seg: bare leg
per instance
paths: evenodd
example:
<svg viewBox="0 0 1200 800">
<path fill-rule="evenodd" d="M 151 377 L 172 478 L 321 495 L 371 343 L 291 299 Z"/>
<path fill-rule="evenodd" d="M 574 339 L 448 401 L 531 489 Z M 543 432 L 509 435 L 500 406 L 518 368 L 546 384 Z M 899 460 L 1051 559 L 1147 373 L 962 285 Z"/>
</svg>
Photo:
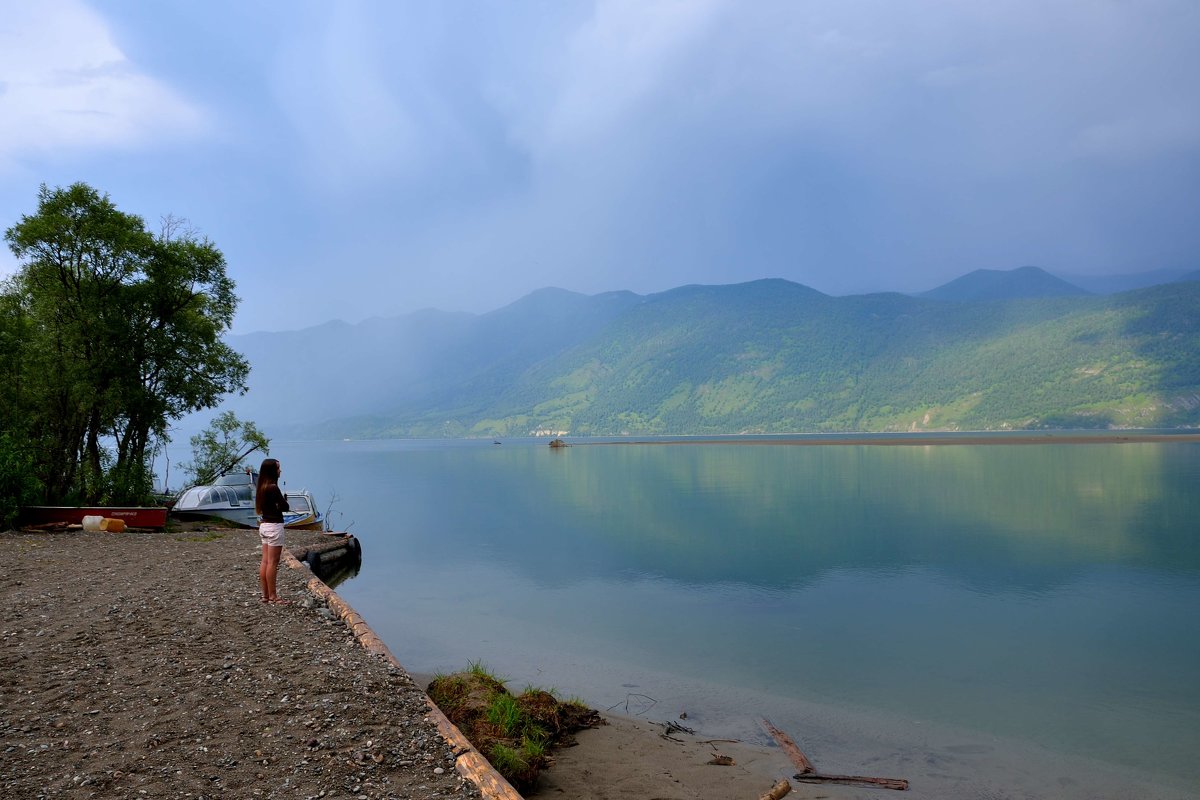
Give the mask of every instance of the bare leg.
<svg viewBox="0 0 1200 800">
<path fill-rule="evenodd" d="M 268 601 L 275 602 L 279 600 L 276 584 L 278 565 L 281 556 L 282 546 L 276 546 L 264 545 L 264 582 L 267 593 Z"/>
<path fill-rule="evenodd" d="M 273 589 L 273 572 L 272 575 L 272 583 L 268 583 L 269 546 L 263 543 L 262 548 L 262 557 L 259 570 L 260 586 L 262 593 L 261 602 L 267 602 L 271 600 Z"/>
</svg>

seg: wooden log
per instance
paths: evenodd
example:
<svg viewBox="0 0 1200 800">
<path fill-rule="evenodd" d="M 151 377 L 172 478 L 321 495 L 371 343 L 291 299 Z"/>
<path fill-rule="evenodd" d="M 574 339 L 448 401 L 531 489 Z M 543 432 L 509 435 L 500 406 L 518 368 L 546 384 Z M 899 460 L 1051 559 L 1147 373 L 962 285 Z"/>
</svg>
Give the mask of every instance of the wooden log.
<svg viewBox="0 0 1200 800">
<path fill-rule="evenodd" d="M 521 796 L 426 695 L 425 700 L 428 709 L 427 718 L 434 723 L 443 738 L 455 753 L 455 769 L 462 777 L 476 786 L 485 800 L 523 800 Z M 371 629 L 355 610 L 317 577 L 313 576 L 307 582 L 308 589 L 315 596 L 324 600 L 328 607 L 344 621 L 364 648 L 406 673 L 403 666 L 386 645 Z M 306 569 L 293 554 L 285 549 L 281 560 L 289 569 L 300 570 Z"/>
<path fill-rule="evenodd" d="M 763 726 L 778 743 L 801 772 L 793 776 L 796 780 L 809 783 L 831 783 L 847 785 L 863 785 L 898 790 L 908 790 L 908 780 L 900 779 L 836 775 L 822 775 L 817 773 L 814 766 L 786 733 L 776 727 L 768 720 L 764 718 L 761 722 Z"/>
<path fill-rule="evenodd" d="M 760 721 L 763 726 L 781 747 L 795 766 L 799 769 L 801 774 L 815 773 L 815 767 L 787 734 L 773 725 L 768 719 L 764 718 Z"/>
<path fill-rule="evenodd" d="M 767 792 L 761 795 L 759 800 L 779 800 L 791 792 L 792 788 L 789 782 L 785 779 L 781 779 Z"/>
<path fill-rule="evenodd" d="M 909 785 L 907 780 L 902 779 L 882 778 L 861 776 L 823 775 L 815 773 L 805 773 L 792 776 L 798 781 L 810 783 L 830 783 L 846 785 L 871 786 L 902 791 L 908 789 Z"/>
</svg>

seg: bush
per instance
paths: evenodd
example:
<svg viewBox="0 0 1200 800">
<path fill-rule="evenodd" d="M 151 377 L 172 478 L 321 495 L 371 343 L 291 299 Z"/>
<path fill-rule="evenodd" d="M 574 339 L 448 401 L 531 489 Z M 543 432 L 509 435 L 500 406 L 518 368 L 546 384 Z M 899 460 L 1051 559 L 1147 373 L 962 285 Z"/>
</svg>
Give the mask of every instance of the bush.
<svg viewBox="0 0 1200 800">
<path fill-rule="evenodd" d="M 34 467 L 32 455 L 28 448 L 28 444 L 6 432 L 0 434 L 0 528 L 8 529 L 16 525 L 18 514 L 21 506 L 34 502 L 41 490 L 41 486 L 34 476 Z"/>
</svg>

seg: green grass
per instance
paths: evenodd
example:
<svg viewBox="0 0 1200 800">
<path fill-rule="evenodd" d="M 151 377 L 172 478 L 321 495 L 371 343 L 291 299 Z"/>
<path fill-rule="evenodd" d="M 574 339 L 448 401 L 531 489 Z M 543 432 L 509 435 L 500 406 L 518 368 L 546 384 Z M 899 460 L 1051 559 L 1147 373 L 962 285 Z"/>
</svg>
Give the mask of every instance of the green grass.
<svg viewBox="0 0 1200 800">
<path fill-rule="evenodd" d="M 524 727 L 523 715 L 514 697 L 510 694 L 498 694 L 493 699 L 487 710 L 487 719 L 501 731 L 503 736 L 507 738 L 517 738 L 521 733 Z"/>
<path fill-rule="evenodd" d="M 565 718 L 562 714 L 563 704 L 554 689 L 546 690 L 528 684 L 518 696 L 510 692 L 482 661 L 471 661 L 463 671 L 447 675 L 438 672 L 429 686 L 429 696 L 481 751 L 504 777 L 518 787 L 533 787 L 539 772 L 551 763 L 549 752 L 561 734 L 580 729 L 583 718 L 573 707 Z"/>
<path fill-rule="evenodd" d="M 209 531 L 203 535 L 179 537 L 176 537 L 176 541 L 199 542 L 206 542 L 218 540 L 224 538 L 225 534 L 221 532 L 213 531 Z"/>
<path fill-rule="evenodd" d="M 517 750 L 499 742 L 494 742 L 489 750 L 488 759 L 497 770 L 506 777 L 523 775 L 527 773 L 530 766 L 521 753 Z"/>
<path fill-rule="evenodd" d="M 501 684 L 507 683 L 507 680 L 499 677 L 492 673 L 490 669 L 479 660 L 468 662 L 467 672 L 478 677 L 486 678 Z"/>
</svg>

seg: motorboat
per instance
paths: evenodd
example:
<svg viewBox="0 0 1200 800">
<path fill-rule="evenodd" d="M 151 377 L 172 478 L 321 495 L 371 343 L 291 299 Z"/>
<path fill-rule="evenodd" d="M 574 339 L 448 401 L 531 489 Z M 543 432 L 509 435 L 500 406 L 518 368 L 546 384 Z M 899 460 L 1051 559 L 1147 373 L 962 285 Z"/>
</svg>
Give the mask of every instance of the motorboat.
<svg viewBox="0 0 1200 800">
<path fill-rule="evenodd" d="M 286 492 L 285 497 L 290 509 L 283 514 L 285 528 L 299 530 L 311 530 L 320 531 L 324 530 L 324 521 L 321 513 L 308 490 L 303 490 L 299 492 Z"/>
<path fill-rule="evenodd" d="M 218 518 L 244 527 L 257 528 L 260 520 L 255 510 L 255 494 L 258 474 L 249 470 L 224 474 L 212 484 L 192 487 L 180 496 L 172 511 L 177 518 L 186 519 Z M 290 510 L 284 513 L 284 524 L 286 528 L 301 530 L 323 530 L 324 520 L 309 490 L 302 490 L 298 492 L 284 492 Z"/>
<path fill-rule="evenodd" d="M 255 494 L 257 473 L 247 469 L 242 471 L 227 473 L 217 478 L 213 484 L 195 486 L 186 490 L 176 502 L 172 510 L 172 515 L 183 520 L 218 518 L 245 527 L 258 528 L 258 517 L 255 511 Z"/>
</svg>

